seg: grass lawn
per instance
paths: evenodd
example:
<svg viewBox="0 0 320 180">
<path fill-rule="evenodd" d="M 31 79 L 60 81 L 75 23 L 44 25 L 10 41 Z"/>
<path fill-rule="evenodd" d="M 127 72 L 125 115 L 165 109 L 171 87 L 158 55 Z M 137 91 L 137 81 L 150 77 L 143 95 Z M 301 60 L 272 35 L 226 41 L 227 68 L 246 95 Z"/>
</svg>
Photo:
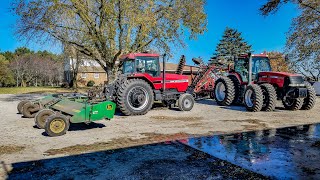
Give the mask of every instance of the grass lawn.
<svg viewBox="0 0 320 180">
<path fill-rule="evenodd" d="M 18 94 L 35 93 L 58 93 L 71 92 L 75 92 L 75 89 L 71 89 L 56 87 L 12 87 L 8 88 L 4 87 L 1 87 L 0 90 L 0 94 Z M 86 92 L 87 88 L 83 89 L 78 89 L 78 92 Z"/>
</svg>

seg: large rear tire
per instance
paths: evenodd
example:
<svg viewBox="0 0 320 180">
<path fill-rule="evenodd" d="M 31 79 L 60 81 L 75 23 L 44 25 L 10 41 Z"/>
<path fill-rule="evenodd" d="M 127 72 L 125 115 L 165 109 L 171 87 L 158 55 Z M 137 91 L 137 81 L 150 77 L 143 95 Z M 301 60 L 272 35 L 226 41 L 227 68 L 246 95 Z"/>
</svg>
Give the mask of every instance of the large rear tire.
<svg viewBox="0 0 320 180">
<path fill-rule="evenodd" d="M 193 108 L 194 104 L 194 98 L 191 94 L 185 93 L 186 94 L 182 94 L 179 98 L 178 102 L 178 106 L 181 111 L 189 111 Z"/>
<path fill-rule="evenodd" d="M 262 90 L 259 85 L 253 84 L 252 85 L 248 85 L 245 91 L 244 99 L 244 103 L 247 110 L 252 112 L 256 112 L 261 111 L 263 104 L 263 95 Z"/>
<path fill-rule="evenodd" d="M 51 137 L 64 135 L 68 130 L 70 125 L 70 123 L 67 117 L 63 115 L 59 114 L 60 115 L 55 114 L 50 116 L 46 119 L 45 128 L 45 132 Z"/>
<path fill-rule="evenodd" d="M 37 113 L 40 109 L 39 105 L 38 104 L 34 104 L 34 103 L 29 102 L 23 105 L 23 109 L 22 113 L 24 117 L 29 118 L 34 118 Z"/>
<path fill-rule="evenodd" d="M 35 123 L 38 128 L 43 129 L 45 128 L 46 120 L 48 117 L 56 113 L 53 110 L 49 109 L 43 109 L 41 110 L 36 114 L 35 119 Z"/>
<path fill-rule="evenodd" d="M 234 85 L 231 79 L 227 77 L 220 77 L 215 83 L 214 91 L 215 99 L 218 105 L 228 106 L 231 105 L 234 100 L 235 96 L 235 92 Z"/>
<path fill-rule="evenodd" d="M 234 99 L 232 103 L 233 104 L 238 105 L 236 104 L 241 104 L 240 92 L 241 86 L 240 82 L 236 76 L 232 75 L 231 76 L 227 76 L 230 78 L 234 85 L 234 89 L 235 93 Z"/>
<path fill-rule="evenodd" d="M 122 113 L 128 116 L 133 115 L 143 115 L 147 113 L 151 108 L 153 104 L 154 99 L 154 95 L 151 87 L 146 81 L 139 79 L 129 79 L 125 81 L 124 82 L 118 90 L 117 93 L 117 104 Z"/>
<path fill-rule="evenodd" d="M 275 88 L 270 84 L 264 83 L 266 84 L 261 84 L 260 86 L 262 90 L 263 96 L 263 102 L 262 111 L 268 111 L 266 112 L 274 111 L 276 106 L 277 98 L 277 96 Z"/>
<path fill-rule="evenodd" d="M 305 82 L 305 83 L 307 90 L 308 94 L 306 98 L 304 98 L 304 101 L 301 109 L 304 110 L 309 110 L 313 108 L 316 102 L 316 94 L 315 90 L 309 82 Z"/>
</svg>

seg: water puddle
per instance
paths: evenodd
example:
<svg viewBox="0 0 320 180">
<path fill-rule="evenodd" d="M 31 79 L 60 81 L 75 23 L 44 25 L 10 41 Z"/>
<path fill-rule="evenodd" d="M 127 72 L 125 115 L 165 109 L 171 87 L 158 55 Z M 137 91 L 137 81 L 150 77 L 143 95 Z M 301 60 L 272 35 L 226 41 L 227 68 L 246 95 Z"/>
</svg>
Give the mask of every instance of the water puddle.
<svg viewBox="0 0 320 180">
<path fill-rule="evenodd" d="M 320 177 L 320 124 L 314 125 L 307 125 L 260 131 L 239 133 L 228 135 L 220 135 L 196 138 L 180 141 L 182 143 L 218 158 L 225 160 L 241 167 L 266 176 L 279 179 L 299 179 L 312 178 L 319 179 Z"/>
</svg>

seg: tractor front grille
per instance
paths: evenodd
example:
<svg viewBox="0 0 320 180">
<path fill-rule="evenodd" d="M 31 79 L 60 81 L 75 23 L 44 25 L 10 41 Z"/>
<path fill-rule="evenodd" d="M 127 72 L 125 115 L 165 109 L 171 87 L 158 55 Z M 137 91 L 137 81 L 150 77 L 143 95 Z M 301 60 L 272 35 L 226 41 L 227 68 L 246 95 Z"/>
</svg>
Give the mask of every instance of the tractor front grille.
<svg viewBox="0 0 320 180">
<path fill-rule="evenodd" d="M 291 76 L 289 77 L 290 83 L 291 84 L 303 84 L 304 82 L 304 80 L 302 76 Z"/>
</svg>

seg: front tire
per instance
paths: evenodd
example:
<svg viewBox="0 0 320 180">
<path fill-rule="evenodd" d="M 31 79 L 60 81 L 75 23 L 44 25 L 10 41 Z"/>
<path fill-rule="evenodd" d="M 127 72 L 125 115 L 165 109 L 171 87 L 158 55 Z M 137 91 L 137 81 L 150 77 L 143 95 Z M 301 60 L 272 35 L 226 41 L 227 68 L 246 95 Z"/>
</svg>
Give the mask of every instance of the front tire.
<svg viewBox="0 0 320 180">
<path fill-rule="evenodd" d="M 218 105 L 228 106 L 231 105 L 234 100 L 235 96 L 235 92 L 234 85 L 231 79 L 227 77 L 220 77 L 215 83 L 214 91 L 215 99 Z"/>
<path fill-rule="evenodd" d="M 52 137 L 64 135 L 68 131 L 70 124 L 70 123 L 66 116 L 62 115 L 58 115 L 54 114 L 54 115 L 49 116 L 46 121 L 45 126 L 45 131 L 48 135 Z"/>
<path fill-rule="evenodd" d="M 307 92 L 308 94 L 306 98 L 304 98 L 304 101 L 301 109 L 304 110 L 309 110 L 313 108 L 316 102 L 316 94 L 315 90 L 309 82 L 305 82 L 306 88 L 307 88 Z"/>
<path fill-rule="evenodd" d="M 36 114 L 39 110 L 40 108 L 38 104 L 34 104 L 34 103 L 29 102 L 23 105 L 23 109 L 22 113 L 24 117 L 29 118 L 34 118 Z"/>
<path fill-rule="evenodd" d="M 282 102 L 285 108 L 285 109 L 295 111 L 301 109 L 301 108 L 303 104 L 303 99 L 301 98 L 291 98 L 283 97 Z"/>
<path fill-rule="evenodd" d="M 139 79 L 129 79 L 125 81 L 124 82 L 118 90 L 117 95 L 117 104 L 122 113 L 128 116 L 133 115 L 143 115 L 147 113 L 151 108 L 153 104 L 154 99 L 154 95 L 151 87 L 146 81 Z"/>
<path fill-rule="evenodd" d="M 48 117 L 56 113 L 53 110 L 49 109 L 43 109 L 41 110 L 36 114 L 35 119 L 35 123 L 38 128 L 43 129 L 45 128 L 46 120 Z"/>
<path fill-rule="evenodd" d="M 182 94 L 179 98 L 178 102 L 178 106 L 181 111 L 189 111 L 193 108 L 194 104 L 194 97 L 190 94 L 189 94 L 185 93 L 187 94 Z"/>
<path fill-rule="evenodd" d="M 253 84 L 252 85 L 248 85 L 245 91 L 244 99 L 244 103 L 247 110 L 252 112 L 256 112 L 261 111 L 263 104 L 263 95 L 262 90 L 259 85 Z"/>
<path fill-rule="evenodd" d="M 266 112 L 274 111 L 276 106 L 277 98 L 277 96 L 275 88 L 270 84 L 266 84 L 261 84 L 260 86 L 262 90 L 263 96 L 263 102 L 262 111 L 268 111 Z"/>
</svg>

